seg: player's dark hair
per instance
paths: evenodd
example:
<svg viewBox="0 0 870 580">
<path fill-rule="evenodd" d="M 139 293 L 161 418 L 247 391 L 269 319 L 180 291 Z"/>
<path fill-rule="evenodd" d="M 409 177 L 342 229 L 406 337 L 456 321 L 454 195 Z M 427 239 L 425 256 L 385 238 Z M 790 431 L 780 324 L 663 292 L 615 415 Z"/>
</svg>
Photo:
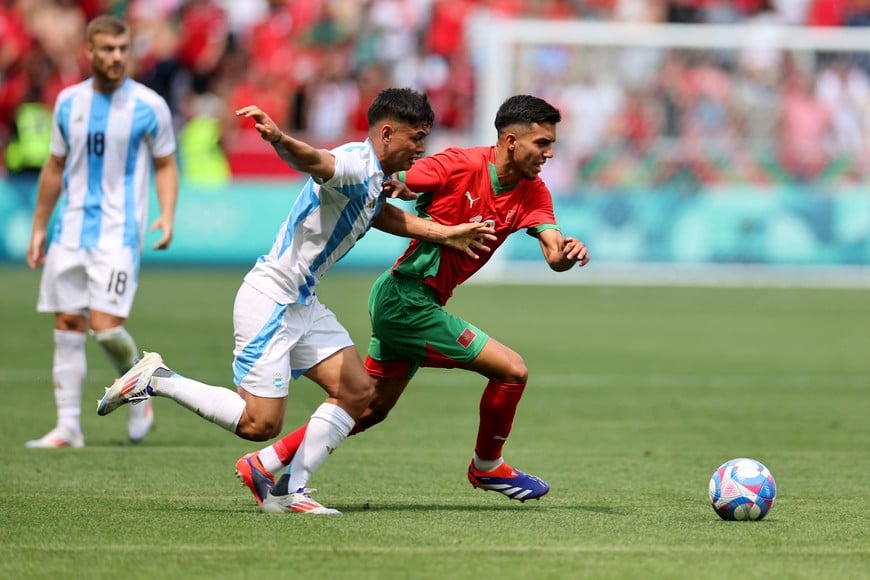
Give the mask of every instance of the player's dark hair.
<svg viewBox="0 0 870 580">
<path fill-rule="evenodd" d="M 88 42 L 93 43 L 95 35 L 103 33 L 115 37 L 125 34 L 129 31 L 127 24 L 123 21 L 111 15 L 102 15 L 96 17 L 89 22 L 86 29 L 86 37 Z"/>
<path fill-rule="evenodd" d="M 434 113 L 429 102 L 427 95 L 408 88 L 388 88 L 381 91 L 374 100 L 367 111 L 367 120 L 370 127 L 384 120 L 395 120 L 406 124 L 412 127 L 431 128 L 434 122 Z"/>
<path fill-rule="evenodd" d="M 517 124 L 527 126 L 534 124 L 550 123 L 555 124 L 561 121 L 561 112 L 544 100 L 530 95 L 516 95 L 509 98 L 499 107 L 495 119 L 495 127 L 500 134 L 506 127 Z"/>
</svg>

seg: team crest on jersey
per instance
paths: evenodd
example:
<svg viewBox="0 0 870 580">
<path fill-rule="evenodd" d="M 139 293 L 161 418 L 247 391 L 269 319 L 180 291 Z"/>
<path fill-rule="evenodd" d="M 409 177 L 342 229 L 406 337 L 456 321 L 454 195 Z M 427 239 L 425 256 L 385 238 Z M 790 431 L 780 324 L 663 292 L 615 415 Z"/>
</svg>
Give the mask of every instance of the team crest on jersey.
<svg viewBox="0 0 870 580">
<path fill-rule="evenodd" d="M 515 219 L 517 214 L 517 210 L 509 210 L 506 215 L 505 220 L 506 225 L 511 225 Z"/>
<path fill-rule="evenodd" d="M 468 348 L 471 343 L 473 342 L 476 337 L 476 333 L 470 329 L 466 328 L 457 339 L 458 343 L 465 348 Z"/>
<path fill-rule="evenodd" d="M 367 205 L 368 209 L 374 209 L 377 203 L 377 198 L 371 198 L 368 203 Z"/>
</svg>

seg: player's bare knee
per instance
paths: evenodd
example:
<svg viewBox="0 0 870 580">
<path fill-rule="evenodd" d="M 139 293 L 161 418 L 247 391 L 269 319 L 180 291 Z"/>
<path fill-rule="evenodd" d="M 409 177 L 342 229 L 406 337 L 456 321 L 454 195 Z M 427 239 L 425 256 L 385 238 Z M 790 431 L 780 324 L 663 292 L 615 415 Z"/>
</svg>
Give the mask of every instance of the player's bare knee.
<svg viewBox="0 0 870 580">
<path fill-rule="evenodd" d="M 58 330 L 74 332 L 86 332 L 88 327 L 87 320 L 84 316 L 78 314 L 64 313 L 57 313 L 55 320 L 55 328 Z"/>
<path fill-rule="evenodd" d="M 280 434 L 280 430 L 273 429 L 269 429 L 259 426 L 238 426 L 236 433 L 238 436 L 247 440 L 260 442 L 262 441 L 266 441 Z"/>
<path fill-rule="evenodd" d="M 370 404 L 375 396 L 374 382 L 370 380 L 369 381 L 361 382 L 352 388 L 345 389 L 342 393 L 342 400 L 347 408 L 356 412 L 351 414 L 356 417 L 360 417 Z"/>
<path fill-rule="evenodd" d="M 236 434 L 242 438 L 253 441 L 265 441 L 280 435 L 283 425 L 283 421 L 279 420 L 271 420 L 253 419 L 245 415 L 240 421 L 236 430 Z"/>
<path fill-rule="evenodd" d="M 517 355 L 513 357 L 512 356 L 508 366 L 505 368 L 504 375 L 500 378 L 505 382 L 515 384 L 525 384 L 528 380 L 528 369 L 523 360 L 519 355 Z"/>
</svg>

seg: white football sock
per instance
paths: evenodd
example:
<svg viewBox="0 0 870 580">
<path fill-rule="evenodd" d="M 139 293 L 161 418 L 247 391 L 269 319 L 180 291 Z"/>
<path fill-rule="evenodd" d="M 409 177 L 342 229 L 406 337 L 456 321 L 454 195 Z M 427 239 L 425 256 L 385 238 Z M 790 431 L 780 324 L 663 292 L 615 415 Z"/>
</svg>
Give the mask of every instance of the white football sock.
<svg viewBox="0 0 870 580">
<path fill-rule="evenodd" d="M 139 354 L 135 342 L 123 325 L 105 330 L 92 333 L 97 342 L 117 372 L 117 376 L 121 376 L 135 364 Z M 148 405 L 128 405 L 128 412 L 129 420 L 143 419 L 148 414 Z"/>
<path fill-rule="evenodd" d="M 138 358 L 137 348 L 133 339 L 124 326 L 120 326 L 101 331 L 93 332 L 93 336 L 120 376 L 132 367 Z"/>
<path fill-rule="evenodd" d="M 52 374 L 54 386 L 54 394 L 57 410 L 57 423 L 75 433 L 81 433 L 81 409 L 82 391 L 87 371 L 87 363 L 85 346 L 86 342 L 86 334 L 82 332 L 65 331 L 55 329 L 54 334 L 54 350 Z"/>
<path fill-rule="evenodd" d="M 154 395 L 171 399 L 207 420 L 212 422 L 229 431 L 235 433 L 240 419 L 246 407 L 245 400 L 235 392 L 225 387 L 208 385 L 182 376 L 169 370 L 170 376 L 158 376 L 165 371 L 161 368 L 152 378 L 150 384 Z"/>
<path fill-rule="evenodd" d="M 273 474 L 277 472 L 284 467 L 285 467 L 280 460 L 272 444 L 267 447 L 262 449 L 258 453 L 258 457 L 264 468 Z"/>
<path fill-rule="evenodd" d="M 494 470 L 501 466 L 504 462 L 504 458 L 500 458 L 493 460 L 484 460 L 479 458 L 476 453 L 473 456 L 473 461 L 475 469 L 481 472 L 486 472 Z"/>
<path fill-rule="evenodd" d="M 290 476 L 288 483 L 288 493 L 293 493 L 297 490 L 306 486 L 311 476 L 348 435 L 355 424 L 354 419 L 345 411 L 333 403 L 322 403 L 311 417 L 303 440 L 288 469 Z"/>
</svg>

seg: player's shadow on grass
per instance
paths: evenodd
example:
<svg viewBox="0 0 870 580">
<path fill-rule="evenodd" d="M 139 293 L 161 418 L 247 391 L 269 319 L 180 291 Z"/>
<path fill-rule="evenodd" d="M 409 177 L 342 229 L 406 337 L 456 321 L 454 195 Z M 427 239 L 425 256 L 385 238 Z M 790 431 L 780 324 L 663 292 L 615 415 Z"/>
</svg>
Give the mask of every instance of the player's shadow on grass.
<svg viewBox="0 0 870 580">
<path fill-rule="evenodd" d="M 414 504 L 403 505 L 389 504 L 378 505 L 366 504 L 361 506 L 357 505 L 335 508 L 345 513 L 386 512 L 394 511 L 443 512 L 455 511 L 459 512 L 472 511 L 478 512 L 483 511 L 501 512 L 514 511 L 521 511 L 525 508 L 517 502 L 494 505 L 467 505 L 445 504 L 430 504 L 426 505 Z M 531 501 L 524 507 L 529 509 L 560 510 L 579 510 L 608 515 L 626 515 L 623 511 L 608 506 L 572 505 L 556 504 L 552 502 L 545 502 L 539 503 Z"/>
<path fill-rule="evenodd" d="M 550 502 L 537 505 L 522 506 L 516 503 L 508 503 L 496 505 L 416 504 L 381 504 L 329 505 L 345 514 L 355 514 L 397 512 L 461 512 L 512 512 L 523 513 L 526 509 L 551 511 L 562 510 L 574 510 L 585 511 L 605 515 L 621 516 L 628 515 L 623 511 L 609 506 L 591 505 L 567 505 Z M 183 511 L 228 512 L 276 517 L 282 517 L 282 514 L 261 514 L 260 508 L 251 504 L 245 506 L 233 505 L 232 507 L 172 506 L 169 511 Z M 283 514 L 287 517 L 301 517 L 296 514 Z"/>
<path fill-rule="evenodd" d="M 227 449 L 227 444 L 213 438 L 193 439 L 183 440 L 185 439 L 161 440 L 153 438 L 137 442 L 134 442 L 119 436 L 117 437 L 110 437 L 98 440 L 86 440 L 86 447 L 94 448 L 117 449 L 135 449 L 158 448 L 162 450 L 171 450 L 175 449 L 182 450 L 193 448 L 220 449 Z M 234 452 L 240 456 L 247 451 L 233 449 L 229 451 L 231 456 Z"/>
</svg>

